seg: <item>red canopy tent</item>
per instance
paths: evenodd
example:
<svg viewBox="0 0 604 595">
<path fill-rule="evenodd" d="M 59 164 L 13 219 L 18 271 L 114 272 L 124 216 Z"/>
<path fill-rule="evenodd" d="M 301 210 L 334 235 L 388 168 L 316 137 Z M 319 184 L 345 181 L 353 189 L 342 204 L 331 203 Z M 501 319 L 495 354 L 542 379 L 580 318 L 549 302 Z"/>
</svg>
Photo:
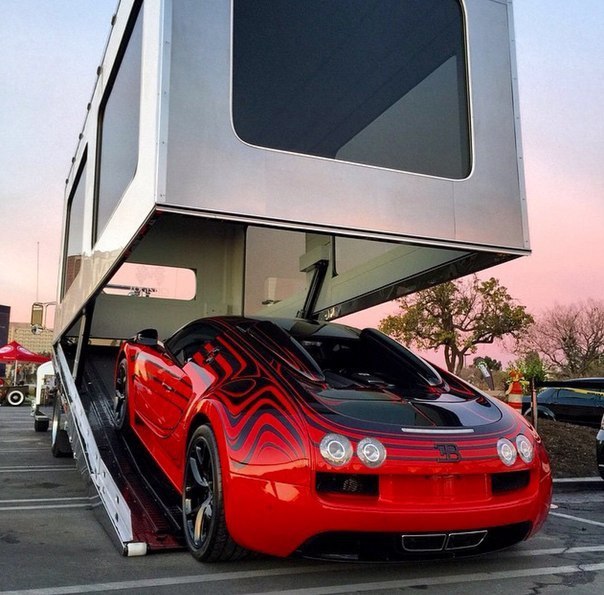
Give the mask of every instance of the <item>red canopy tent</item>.
<svg viewBox="0 0 604 595">
<path fill-rule="evenodd" d="M 34 363 L 44 363 L 50 360 L 50 358 L 42 355 L 31 352 L 16 341 L 11 341 L 11 342 L 1 347 L 0 348 L 0 362 L 15 362 L 14 379 L 15 384 L 16 382 L 17 369 L 16 362 Z"/>
</svg>

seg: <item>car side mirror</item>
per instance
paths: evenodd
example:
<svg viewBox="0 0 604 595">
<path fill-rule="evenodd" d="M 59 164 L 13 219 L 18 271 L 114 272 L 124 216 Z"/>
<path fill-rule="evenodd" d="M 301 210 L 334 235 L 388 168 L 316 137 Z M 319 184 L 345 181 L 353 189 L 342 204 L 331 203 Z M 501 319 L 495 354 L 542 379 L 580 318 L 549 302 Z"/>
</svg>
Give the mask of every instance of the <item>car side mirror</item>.
<svg viewBox="0 0 604 595">
<path fill-rule="evenodd" d="M 157 347 L 159 344 L 158 331 L 153 328 L 148 328 L 141 331 L 135 335 L 134 340 L 138 344 L 147 346 L 152 347 Z"/>
</svg>

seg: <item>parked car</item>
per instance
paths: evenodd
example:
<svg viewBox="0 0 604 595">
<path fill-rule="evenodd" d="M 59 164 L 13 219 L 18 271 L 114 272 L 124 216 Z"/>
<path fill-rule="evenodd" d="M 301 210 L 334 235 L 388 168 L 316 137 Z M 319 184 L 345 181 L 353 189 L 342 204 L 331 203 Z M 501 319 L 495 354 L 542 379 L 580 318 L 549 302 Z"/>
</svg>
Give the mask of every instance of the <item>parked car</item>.
<svg viewBox="0 0 604 595">
<path fill-rule="evenodd" d="M 562 381 L 559 383 L 566 386 L 549 387 L 537 394 L 537 408 L 539 417 L 593 427 L 599 427 L 604 411 L 604 379 L 587 378 Z M 531 397 L 524 396 L 522 404 L 522 412 L 527 418 L 532 419 L 532 408 Z M 602 387 L 599 391 L 600 382 Z"/>
<path fill-rule="evenodd" d="M 598 469 L 600 475 L 604 480 L 604 415 L 601 421 L 600 429 L 596 437 L 596 454 Z"/>
<path fill-rule="evenodd" d="M 5 404 L 16 407 L 22 405 L 25 401 L 29 394 L 29 385 L 22 384 L 20 385 L 10 385 L 3 383 L 0 387 L 0 405 Z"/>
<path fill-rule="evenodd" d="M 549 461 L 539 436 L 520 413 L 423 360 L 375 329 L 357 330 L 346 326 L 302 320 L 273 321 L 238 317 L 218 317 L 193 321 L 162 343 L 151 328 L 122 345 L 116 368 L 115 424 L 126 436 L 133 431 L 181 497 L 185 541 L 194 557 L 201 561 L 238 559 L 247 549 L 283 557 L 296 553 L 320 557 L 398 559 L 408 556 L 469 554 L 506 547 L 537 532 L 548 514 L 552 485 Z"/>
</svg>

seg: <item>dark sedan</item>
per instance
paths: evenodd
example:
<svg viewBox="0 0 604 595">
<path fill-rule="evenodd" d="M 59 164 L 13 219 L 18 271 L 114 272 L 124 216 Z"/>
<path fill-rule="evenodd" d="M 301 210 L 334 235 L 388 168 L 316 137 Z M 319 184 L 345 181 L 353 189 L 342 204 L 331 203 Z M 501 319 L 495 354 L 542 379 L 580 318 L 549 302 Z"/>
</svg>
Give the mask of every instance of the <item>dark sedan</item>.
<svg viewBox="0 0 604 595">
<path fill-rule="evenodd" d="M 598 469 L 600 475 L 604 480 L 604 415 L 601 421 L 601 426 L 596 438 L 597 443 L 596 449 Z"/>
<path fill-rule="evenodd" d="M 537 395 L 537 408 L 539 417 L 593 427 L 599 427 L 604 413 L 604 378 L 591 378 L 560 381 L 558 386 L 551 386 L 546 388 Z M 528 418 L 532 417 L 532 407 L 530 397 L 523 397 L 522 412 Z"/>
</svg>

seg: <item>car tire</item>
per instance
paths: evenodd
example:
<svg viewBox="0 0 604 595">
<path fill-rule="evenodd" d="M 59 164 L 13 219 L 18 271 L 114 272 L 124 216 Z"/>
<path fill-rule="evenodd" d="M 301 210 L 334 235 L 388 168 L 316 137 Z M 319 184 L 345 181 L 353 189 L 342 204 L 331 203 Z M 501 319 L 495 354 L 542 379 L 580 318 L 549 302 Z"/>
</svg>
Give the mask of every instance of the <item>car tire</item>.
<svg viewBox="0 0 604 595">
<path fill-rule="evenodd" d="M 23 391 L 18 389 L 14 389 L 7 393 L 6 399 L 7 403 L 11 406 L 16 407 L 22 405 L 25 400 L 25 395 Z"/>
<path fill-rule="evenodd" d="M 115 383 L 114 408 L 113 409 L 115 427 L 121 431 L 128 427 L 128 368 L 126 359 L 122 359 L 118 365 Z"/>
<path fill-rule="evenodd" d="M 222 483 L 222 474 L 218 449 L 214 434 L 209 425 L 203 425 L 196 429 L 191 438 L 187 449 L 182 498 L 183 527 L 186 544 L 193 557 L 200 562 L 230 561 L 240 559 L 246 555 L 247 551 L 234 542 L 229 533 L 225 518 Z"/>
<path fill-rule="evenodd" d="M 51 451 L 53 456 L 57 458 L 68 457 L 72 456 L 73 454 L 67 431 L 61 427 L 62 410 L 61 405 L 61 398 L 57 396 L 54 403 L 51 433 Z"/>
</svg>

